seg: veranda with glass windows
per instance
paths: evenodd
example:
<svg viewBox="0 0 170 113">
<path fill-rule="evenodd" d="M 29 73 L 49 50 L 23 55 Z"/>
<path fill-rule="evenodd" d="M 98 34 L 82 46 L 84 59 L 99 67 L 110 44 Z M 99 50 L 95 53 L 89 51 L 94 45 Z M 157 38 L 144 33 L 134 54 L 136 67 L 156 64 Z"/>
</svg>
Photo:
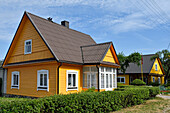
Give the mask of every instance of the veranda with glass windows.
<svg viewBox="0 0 170 113">
<path fill-rule="evenodd" d="M 115 88 L 117 88 L 117 77 L 116 68 L 106 67 L 101 67 L 97 68 L 96 66 L 87 66 L 83 67 L 83 88 L 90 88 L 95 87 L 95 89 L 98 89 L 99 88 L 99 90 L 111 91 Z M 98 81 L 99 78 L 99 82 Z M 99 87 L 98 86 L 99 83 Z"/>
</svg>

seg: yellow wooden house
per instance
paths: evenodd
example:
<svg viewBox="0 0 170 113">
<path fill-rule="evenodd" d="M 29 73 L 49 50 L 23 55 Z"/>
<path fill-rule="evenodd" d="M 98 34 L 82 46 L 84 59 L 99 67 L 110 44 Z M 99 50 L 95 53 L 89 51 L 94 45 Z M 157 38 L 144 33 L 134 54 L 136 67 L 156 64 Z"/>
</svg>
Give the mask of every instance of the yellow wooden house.
<svg viewBox="0 0 170 113">
<path fill-rule="evenodd" d="M 129 67 L 127 67 L 125 74 L 119 70 L 117 80 L 118 83 L 121 83 L 126 85 L 130 85 L 132 81 L 136 79 L 141 79 L 142 81 L 142 73 L 143 75 L 143 81 L 148 85 L 152 82 L 158 82 L 160 84 L 164 84 L 164 79 L 165 73 L 161 63 L 160 59 L 158 58 L 151 60 L 151 57 L 155 54 L 151 54 L 149 55 L 142 55 L 143 59 L 142 70 L 141 69 L 141 64 L 139 67 L 137 64 L 131 63 L 130 62 Z"/>
<path fill-rule="evenodd" d="M 9 48 L 7 54 L 3 63 L 3 68 L 7 68 L 7 78 L 6 95 L 17 95 L 35 97 L 41 97 L 53 95 L 58 94 L 66 94 L 80 92 L 83 90 L 87 90 L 88 88 L 95 87 L 97 91 L 101 91 L 114 90 L 117 86 L 117 70 L 120 66 L 115 49 L 112 43 L 113 42 L 109 42 L 97 44 L 89 35 L 85 34 L 69 28 L 69 22 L 65 21 L 61 21 L 61 25 L 54 22 L 50 18 L 46 19 L 40 17 L 24 11 L 24 14 Z"/>
</svg>

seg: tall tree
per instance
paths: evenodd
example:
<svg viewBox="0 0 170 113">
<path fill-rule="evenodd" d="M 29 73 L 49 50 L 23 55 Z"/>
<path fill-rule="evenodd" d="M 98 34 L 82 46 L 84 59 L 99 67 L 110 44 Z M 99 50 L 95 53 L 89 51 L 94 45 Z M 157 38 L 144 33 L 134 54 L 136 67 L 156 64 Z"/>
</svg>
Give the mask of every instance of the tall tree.
<svg viewBox="0 0 170 113">
<path fill-rule="evenodd" d="M 129 65 L 129 63 L 134 63 L 138 65 L 139 66 L 140 65 L 141 57 L 140 53 L 136 52 L 135 53 L 131 53 L 129 56 L 125 56 L 123 52 L 119 53 L 118 56 L 121 67 L 120 69 L 124 74 L 126 70 Z"/>
<path fill-rule="evenodd" d="M 165 82 L 166 84 L 166 79 L 170 77 L 170 51 L 166 49 L 161 51 L 156 52 L 154 56 L 150 58 L 152 59 L 150 60 L 156 59 L 154 58 L 159 58 L 161 61 L 163 68 L 165 72 L 165 76 L 166 74 L 165 78 Z"/>
</svg>

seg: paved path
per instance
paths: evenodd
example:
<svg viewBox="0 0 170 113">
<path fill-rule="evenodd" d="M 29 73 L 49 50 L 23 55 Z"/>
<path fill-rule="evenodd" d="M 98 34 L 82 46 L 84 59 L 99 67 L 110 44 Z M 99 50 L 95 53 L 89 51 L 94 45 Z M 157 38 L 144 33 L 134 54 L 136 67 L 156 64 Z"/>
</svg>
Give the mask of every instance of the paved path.
<svg viewBox="0 0 170 113">
<path fill-rule="evenodd" d="M 160 97 L 166 99 L 170 99 L 170 95 L 158 95 L 155 97 Z"/>
</svg>

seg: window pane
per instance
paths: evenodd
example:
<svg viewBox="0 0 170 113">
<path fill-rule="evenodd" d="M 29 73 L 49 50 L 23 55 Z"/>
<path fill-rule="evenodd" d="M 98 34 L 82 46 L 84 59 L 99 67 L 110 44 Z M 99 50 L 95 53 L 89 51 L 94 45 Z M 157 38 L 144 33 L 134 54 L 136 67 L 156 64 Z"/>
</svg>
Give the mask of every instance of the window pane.
<svg viewBox="0 0 170 113">
<path fill-rule="evenodd" d="M 83 87 L 87 87 L 87 73 L 84 73 L 83 76 Z"/>
<path fill-rule="evenodd" d="M 71 87 L 71 74 L 68 74 L 68 87 Z"/>
<path fill-rule="evenodd" d="M 44 74 L 44 86 L 47 86 L 47 74 Z"/>
<path fill-rule="evenodd" d="M 18 85 L 18 75 L 16 75 L 16 85 Z"/>
<path fill-rule="evenodd" d="M 90 88 L 90 74 L 88 74 L 87 77 L 87 87 Z"/>
<path fill-rule="evenodd" d="M 114 73 L 113 76 L 113 87 L 116 87 L 116 78 Z"/>
<path fill-rule="evenodd" d="M 105 74 L 101 73 L 101 88 L 104 88 L 104 82 L 105 84 L 104 79 L 104 75 Z"/>
<path fill-rule="evenodd" d="M 110 87 L 109 86 L 109 81 L 108 77 L 109 77 L 107 73 L 106 75 L 106 88 Z"/>
<path fill-rule="evenodd" d="M 43 74 L 40 74 L 40 86 L 43 86 Z"/>
<path fill-rule="evenodd" d="M 91 87 L 93 87 L 97 88 L 96 82 L 97 82 L 96 76 L 95 73 L 92 73 L 91 76 Z"/>
<path fill-rule="evenodd" d="M 14 73 L 13 78 L 13 85 L 16 85 L 16 75 Z"/>
<path fill-rule="evenodd" d="M 76 74 L 73 74 L 73 86 L 76 86 Z"/>
<path fill-rule="evenodd" d="M 106 72 L 111 72 L 111 68 L 110 67 L 106 67 Z"/>
<path fill-rule="evenodd" d="M 97 68 L 95 67 L 91 67 L 91 72 L 97 72 Z"/>
<path fill-rule="evenodd" d="M 101 72 L 104 72 L 104 67 L 101 67 Z"/>
<path fill-rule="evenodd" d="M 112 88 L 112 74 L 110 74 L 110 88 Z"/>
<path fill-rule="evenodd" d="M 90 72 L 90 68 L 88 67 L 83 67 L 83 71 L 86 72 Z"/>
<path fill-rule="evenodd" d="M 117 72 L 116 71 L 115 67 L 114 69 L 113 67 L 113 73 Z"/>
<path fill-rule="evenodd" d="M 27 47 L 27 52 L 31 52 L 31 45 L 27 46 L 28 48 Z"/>
<path fill-rule="evenodd" d="M 117 81 L 118 82 L 120 82 L 120 78 L 118 76 Z"/>
<path fill-rule="evenodd" d="M 125 82 L 124 78 L 121 78 L 121 82 Z"/>
</svg>

